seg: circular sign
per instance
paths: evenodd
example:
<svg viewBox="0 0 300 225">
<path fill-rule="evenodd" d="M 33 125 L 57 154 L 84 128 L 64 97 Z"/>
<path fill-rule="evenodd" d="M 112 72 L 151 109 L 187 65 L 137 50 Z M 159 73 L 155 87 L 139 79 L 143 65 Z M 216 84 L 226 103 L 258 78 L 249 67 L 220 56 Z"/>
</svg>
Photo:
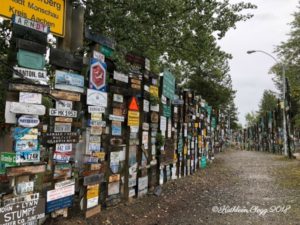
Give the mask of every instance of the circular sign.
<svg viewBox="0 0 300 225">
<path fill-rule="evenodd" d="M 35 116 L 28 115 L 24 115 L 20 117 L 19 116 L 18 123 L 20 126 L 29 128 L 36 127 L 40 122 L 39 118 Z"/>
</svg>

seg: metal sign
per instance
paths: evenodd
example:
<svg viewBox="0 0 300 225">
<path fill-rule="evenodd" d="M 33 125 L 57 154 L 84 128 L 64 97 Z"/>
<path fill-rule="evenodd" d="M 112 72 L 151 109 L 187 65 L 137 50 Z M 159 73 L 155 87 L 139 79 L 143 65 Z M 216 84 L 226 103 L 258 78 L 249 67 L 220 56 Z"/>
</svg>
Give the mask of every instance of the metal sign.
<svg viewBox="0 0 300 225">
<path fill-rule="evenodd" d="M 72 129 L 71 123 L 55 123 L 54 130 L 54 132 L 71 132 L 71 127 Z"/>
<path fill-rule="evenodd" d="M 129 110 L 128 113 L 128 126 L 139 126 L 140 122 L 140 113 L 136 111 L 133 111 Z"/>
<path fill-rule="evenodd" d="M 0 15 L 10 19 L 14 14 L 22 13 L 27 18 L 16 16 L 14 18 L 14 23 L 42 32 L 47 33 L 49 32 L 49 26 L 52 33 L 59 36 L 64 36 L 65 11 L 65 0 L 45 1 L 36 1 L 25 3 L 25 1 L 21 2 L 5 0 L 2 1 L 2 6 L 0 11 Z M 42 21 L 40 22 L 33 22 L 35 21 Z M 29 18 L 32 20 L 26 19 Z"/>
<path fill-rule="evenodd" d="M 16 152 L 16 162 L 19 163 L 27 163 L 40 162 L 40 151 L 32 151 L 28 150 L 30 151 L 24 151 Z"/>
<path fill-rule="evenodd" d="M 28 128 L 16 127 L 13 132 L 13 136 L 15 140 L 24 140 L 37 139 L 38 131 L 38 129 L 36 128 Z"/>
<path fill-rule="evenodd" d="M 73 104 L 73 102 L 72 101 L 62 100 L 58 100 L 60 101 L 56 101 L 56 109 L 61 110 L 72 110 Z"/>
<path fill-rule="evenodd" d="M 66 186 L 61 188 L 48 191 L 47 192 L 47 202 L 50 202 L 56 200 L 61 199 L 65 197 L 71 196 L 75 194 L 75 185 L 69 185 L 71 186 Z"/>
<path fill-rule="evenodd" d="M 38 145 L 38 141 L 37 139 L 33 139 L 31 140 L 16 140 L 15 146 L 15 150 L 16 152 L 23 151 L 37 151 L 39 150 Z"/>
<path fill-rule="evenodd" d="M 46 133 L 43 139 L 47 144 L 51 144 L 68 143 L 77 143 L 79 141 L 79 137 L 78 133 L 74 132 L 69 132 L 71 133 Z"/>
<path fill-rule="evenodd" d="M 16 189 L 18 194 L 22 194 L 30 192 L 33 192 L 34 188 L 34 182 L 32 181 L 28 181 L 30 182 L 25 182 L 19 183 L 16 185 Z"/>
<path fill-rule="evenodd" d="M 125 118 L 124 120 L 124 116 L 119 116 L 110 114 L 109 116 L 109 120 L 117 121 L 124 122 Z"/>
<path fill-rule="evenodd" d="M 175 91 L 175 78 L 172 74 L 172 73 L 167 70 L 164 70 L 163 78 L 163 82 L 162 93 L 163 95 L 172 100 L 174 99 Z"/>
<path fill-rule="evenodd" d="M 61 164 L 56 164 L 54 170 L 53 178 L 56 179 L 63 179 L 70 178 L 72 173 L 72 168 L 71 164 L 67 163 L 63 164 L 59 163 Z M 61 181 L 60 183 L 62 184 L 55 184 L 55 189 L 56 189 L 71 185 L 74 185 L 74 180 L 72 183 L 69 179 L 68 181 L 63 181 L 63 185 Z"/>
<path fill-rule="evenodd" d="M 105 92 L 95 90 L 91 89 L 88 89 L 87 92 L 87 104 L 90 105 L 98 106 L 107 107 L 107 93 Z"/>
<path fill-rule="evenodd" d="M 67 117 L 76 118 L 77 116 L 77 111 L 73 110 L 60 110 L 52 108 L 50 108 L 49 111 L 49 115 L 52 116 Z"/>
<path fill-rule="evenodd" d="M 123 83 L 128 83 L 129 77 L 127 75 L 114 71 L 113 78 L 118 81 L 125 82 Z"/>
<path fill-rule="evenodd" d="M 61 153 L 68 152 L 72 152 L 72 143 L 67 143 L 69 144 L 56 144 L 55 151 L 58 152 L 63 152 Z"/>
<path fill-rule="evenodd" d="M 48 85 L 48 83 L 49 79 L 47 75 L 47 71 L 43 70 L 37 70 L 31 69 L 15 66 L 14 69 L 15 70 L 22 74 L 24 78 L 32 80 L 41 85 Z M 13 74 L 13 78 L 23 78 L 18 75 L 19 74 L 14 73 Z M 26 91 L 25 89 L 24 91 Z"/>
<path fill-rule="evenodd" d="M 150 108 L 150 102 L 148 100 L 144 99 L 143 102 L 143 111 L 145 112 L 149 112 Z"/>
<path fill-rule="evenodd" d="M 102 91 L 106 91 L 106 64 L 96 59 L 91 59 L 90 72 L 89 88 L 98 90 Z"/>
<path fill-rule="evenodd" d="M 132 97 L 128 107 L 129 110 L 138 111 L 139 111 L 139 107 L 137 98 L 136 97 Z"/>
<path fill-rule="evenodd" d="M 72 206 L 73 202 L 73 195 L 69 196 L 55 200 L 47 202 L 46 207 L 46 213 L 48 213 L 61 209 L 67 208 Z M 58 190 L 60 190 L 59 188 Z"/>
<path fill-rule="evenodd" d="M 100 106 L 88 106 L 88 112 L 91 113 L 105 113 L 105 108 Z"/>
<path fill-rule="evenodd" d="M 117 136 L 121 136 L 122 134 L 122 129 L 121 122 L 116 121 L 112 121 L 112 128 L 111 126 L 112 131 L 112 135 Z"/>
<path fill-rule="evenodd" d="M 153 85 L 150 85 L 150 86 L 149 90 L 151 95 L 156 97 L 160 96 L 159 95 L 158 87 Z"/>
<path fill-rule="evenodd" d="M 62 182 L 55 183 L 55 189 L 60 189 L 67 186 L 75 185 L 75 180 L 73 179 L 69 179 L 71 180 L 60 181 Z M 65 165 L 71 165 L 69 164 L 62 164 Z"/>
<path fill-rule="evenodd" d="M 18 123 L 19 125 L 23 127 L 29 128 L 36 127 L 40 122 L 39 118 L 36 116 L 28 115 L 24 115 L 20 117 L 19 116 Z"/>
<path fill-rule="evenodd" d="M 67 163 L 70 161 L 71 155 L 70 153 L 54 152 L 53 156 L 53 160 L 56 162 L 60 162 Z"/>
<path fill-rule="evenodd" d="M 55 75 L 55 87 L 56 89 L 72 91 L 82 93 L 84 92 L 84 78 L 82 75 L 66 72 L 58 70 L 56 70 Z"/>
<path fill-rule="evenodd" d="M 18 65 L 22 67 L 39 70 L 42 70 L 45 66 L 45 59 L 44 55 L 20 49 L 19 50 L 17 54 Z"/>
<path fill-rule="evenodd" d="M 123 103 L 124 100 L 123 95 L 115 94 L 113 94 L 113 101 L 121 103 Z"/>
<path fill-rule="evenodd" d="M 171 116 L 171 107 L 167 105 L 163 104 L 163 116 L 167 117 L 168 118 L 172 117 Z"/>
<path fill-rule="evenodd" d="M 42 100 L 42 95 L 37 93 L 21 92 L 19 94 L 19 102 L 23 103 L 40 104 L 41 104 Z"/>
<path fill-rule="evenodd" d="M 1 208 L 0 209 L 0 223 L 1 225 L 12 224 L 18 225 L 29 224 L 32 222 L 36 221 L 45 217 L 45 199 L 41 198 L 37 199 L 36 199 L 29 201 L 23 201 L 5 206 Z"/>
<path fill-rule="evenodd" d="M 45 106 L 41 105 L 25 103 L 13 102 L 11 102 L 10 108 L 10 112 L 18 114 L 23 114 L 40 115 L 45 115 L 45 110 L 46 110 Z"/>
</svg>

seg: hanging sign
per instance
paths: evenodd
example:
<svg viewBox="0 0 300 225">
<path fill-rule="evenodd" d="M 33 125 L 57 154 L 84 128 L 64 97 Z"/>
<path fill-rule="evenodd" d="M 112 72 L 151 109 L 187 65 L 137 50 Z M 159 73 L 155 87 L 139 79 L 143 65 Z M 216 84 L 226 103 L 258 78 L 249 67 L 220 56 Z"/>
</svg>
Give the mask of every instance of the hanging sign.
<svg viewBox="0 0 300 225">
<path fill-rule="evenodd" d="M 132 97 L 128 107 L 129 110 L 135 111 L 139 111 L 139 109 L 138 102 L 136 97 Z"/>
<path fill-rule="evenodd" d="M 27 128 L 36 127 L 40 122 L 39 118 L 37 116 L 25 115 L 21 115 L 23 116 L 19 117 L 18 122 L 19 126 L 25 127 Z"/>
<path fill-rule="evenodd" d="M 38 84 L 43 85 L 48 85 L 49 78 L 47 76 L 47 71 L 43 70 L 36 70 L 19 67 L 15 66 L 14 69 L 15 70 L 24 76 L 22 77 L 14 72 L 13 74 L 13 78 L 23 78 L 28 79 L 34 81 Z"/>
<path fill-rule="evenodd" d="M 15 149 L 16 152 L 23 151 L 37 151 L 39 150 L 38 145 L 38 140 L 36 139 L 32 139 L 34 140 L 16 140 Z"/>
<path fill-rule="evenodd" d="M 172 73 L 167 70 L 164 70 L 163 79 L 163 81 L 162 94 L 171 100 L 173 100 L 175 95 L 175 78 L 172 74 Z"/>
<path fill-rule="evenodd" d="M 56 109 L 61 110 L 72 110 L 73 104 L 73 102 L 72 101 L 62 100 L 57 100 L 56 103 Z"/>
<path fill-rule="evenodd" d="M 90 72 L 90 79 L 89 88 L 102 91 L 106 91 L 106 64 L 96 59 L 91 59 Z"/>
<path fill-rule="evenodd" d="M 98 106 L 107 107 L 107 93 L 105 92 L 95 90 L 91 89 L 88 89 L 87 92 L 87 104 L 90 105 Z"/>
<path fill-rule="evenodd" d="M 105 62 L 105 55 L 103 55 L 103 54 L 99 52 L 94 50 L 93 53 L 93 58 L 94 58 L 102 62 Z"/>
<path fill-rule="evenodd" d="M 105 113 L 105 108 L 100 106 L 88 106 L 88 112 L 91 113 Z"/>
<path fill-rule="evenodd" d="M 44 55 L 32 52 L 27 51 L 25 50 L 19 49 L 17 55 L 17 57 L 18 65 L 22 67 L 38 70 L 43 70 L 45 66 L 45 59 Z"/>
<path fill-rule="evenodd" d="M 77 92 L 82 93 L 84 92 L 84 78 L 82 75 L 66 72 L 58 70 L 56 70 L 55 75 L 55 88 L 58 89 L 64 90 Z"/>
<path fill-rule="evenodd" d="M 136 111 L 133 111 L 129 110 L 128 113 L 128 126 L 139 126 L 140 122 L 140 113 Z"/>
<path fill-rule="evenodd" d="M 34 200 L 26 201 L 22 201 L 15 203 L 10 204 L 1 208 L 0 209 L 0 224 L 3 225 L 10 224 L 12 225 L 35 224 L 36 221 L 41 219 L 45 217 L 45 199 L 43 198 L 39 198 Z"/>
<path fill-rule="evenodd" d="M 23 103 L 40 104 L 41 104 L 42 100 L 42 95 L 37 93 L 21 92 L 19 94 L 19 102 Z"/>
<path fill-rule="evenodd" d="M 54 132 L 71 132 L 71 127 L 72 129 L 71 123 L 55 123 L 54 130 Z"/>
<path fill-rule="evenodd" d="M 40 151 L 22 151 L 20 152 L 16 152 L 16 162 L 19 163 L 27 163 L 40 162 Z"/>
<path fill-rule="evenodd" d="M 45 111 L 46 109 L 44 105 L 31 104 L 27 103 L 11 102 L 10 108 L 10 112 L 18 114 L 23 114 L 40 115 L 45 115 Z"/>
<path fill-rule="evenodd" d="M 49 115 L 52 116 L 66 117 L 70 117 L 75 118 L 77 117 L 77 111 L 73 110 L 60 110 L 52 108 L 50 108 L 49 111 Z"/>
<path fill-rule="evenodd" d="M 37 139 L 38 131 L 38 129 L 36 128 L 28 128 L 16 127 L 13 132 L 13 136 L 15 140 L 24 140 Z"/>
<path fill-rule="evenodd" d="M 129 78 L 128 77 L 127 75 L 114 71 L 113 78 L 118 81 L 125 82 L 123 83 L 128 83 Z"/>
</svg>

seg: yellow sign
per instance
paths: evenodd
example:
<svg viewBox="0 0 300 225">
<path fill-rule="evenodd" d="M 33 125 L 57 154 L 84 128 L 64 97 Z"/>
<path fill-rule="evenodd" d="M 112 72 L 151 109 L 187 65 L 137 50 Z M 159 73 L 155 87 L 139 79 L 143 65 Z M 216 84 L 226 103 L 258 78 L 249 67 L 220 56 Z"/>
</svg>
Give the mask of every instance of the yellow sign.
<svg viewBox="0 0 300 225">
<path fill-rule="evenodd" d="M 0 15 L 7 18 L 12 18 L 13 15 L 20 16 L 37 22 L 42 23 L 50 27 L 50 32 L 58 36 L 64 36 L 64 32 L 65 26 L 64 28 L 65 18 L 65 0 L 1 0 Z"/>
<path fill-rule="evenodd" d="M 94 198 L 99 196 L 99 184 L 95 184 L 97 185 L 91 185 L 87 186 L 87 199 L 89 199 Z"/>
<path fill-rule="evenodd" d="M 103 159 L 104 161 L 105 157 L 105 152 L 95 152 L 94 155 L 99 159 Z"/>
<path fill-rule="evenodd" d="M 158 87 L 156 86 L 150 85 L 149 92 L 150 90 L 150 94 L 156 97 L 160 96 L 159 95 L 158 91 Z"/>
<path fill-rule="evenodd" d="M 128 126 L 139 126 L 140 122 L 139 124 L 140 115 L 139 112 L 135 111 L 133 111 L 129 110 L 128 113 Z"/>
</svg>

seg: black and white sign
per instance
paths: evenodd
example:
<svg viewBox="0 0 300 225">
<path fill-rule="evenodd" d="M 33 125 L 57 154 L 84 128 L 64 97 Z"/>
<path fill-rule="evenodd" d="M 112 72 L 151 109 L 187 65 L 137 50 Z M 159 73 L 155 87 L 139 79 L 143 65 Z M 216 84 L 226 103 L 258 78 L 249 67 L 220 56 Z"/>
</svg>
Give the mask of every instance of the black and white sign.
<svg viewBox="0 0 300 225">
<path fill-rule="evenodd" d="M 14 70 L 18 71 L 20 73 L 27 79 L 29 79 L 35 81 L 39 84 L 44 85 L 48 85 L 49 78 L 47 76 L 47 72 L 43 70 L 37 70 L 29 69 L 21 67 L 14 67 Z M 13 74 L 13 78 L 23 78 L 18 75 L 19 74 L 14 73 Z"/>
<path fill-rule="evenodd" d="M 68 117 L 76 118 L 77 116 L 77 111 L 71 110 L 60 110 L 52 108 L 50 108 L 49 111 L 49 115 L 52 116 Z"/>
<path fill-rule="evenodd" d="M 88 112 L 91 113 L 105 113 L 105 107 L 97 106 L 88 106 Z"/>
<path fill-rule="evenodd" d="M 22 115 L 24 116 L 19 117 L 18 122 L 19 126 L 20 126 L 28 128 L 36 127 L 40 122 L 39 118 L 37 117 L 39 116 L 27 115 Z"/>
<path fill-rule="evenodd" d="M 42 100 L 42 94 L 36 93 L 24 92 L 20 92 L 19 95 L 19 102 L 23 103 L 40 104 L 41 104 Z"/>
<path fill-rule="evenodd" d="M 116 80 L 123 82 L 128 83 L 128 76 L 124 74 L 114 71 L 113 78 Z"/>
<path fill-rule="evenodd" d="M 72 129 L 71 123 L 55 123 L 54 130 L 54 132 L 71 132 L 71 127 Z"/>
</svg>

